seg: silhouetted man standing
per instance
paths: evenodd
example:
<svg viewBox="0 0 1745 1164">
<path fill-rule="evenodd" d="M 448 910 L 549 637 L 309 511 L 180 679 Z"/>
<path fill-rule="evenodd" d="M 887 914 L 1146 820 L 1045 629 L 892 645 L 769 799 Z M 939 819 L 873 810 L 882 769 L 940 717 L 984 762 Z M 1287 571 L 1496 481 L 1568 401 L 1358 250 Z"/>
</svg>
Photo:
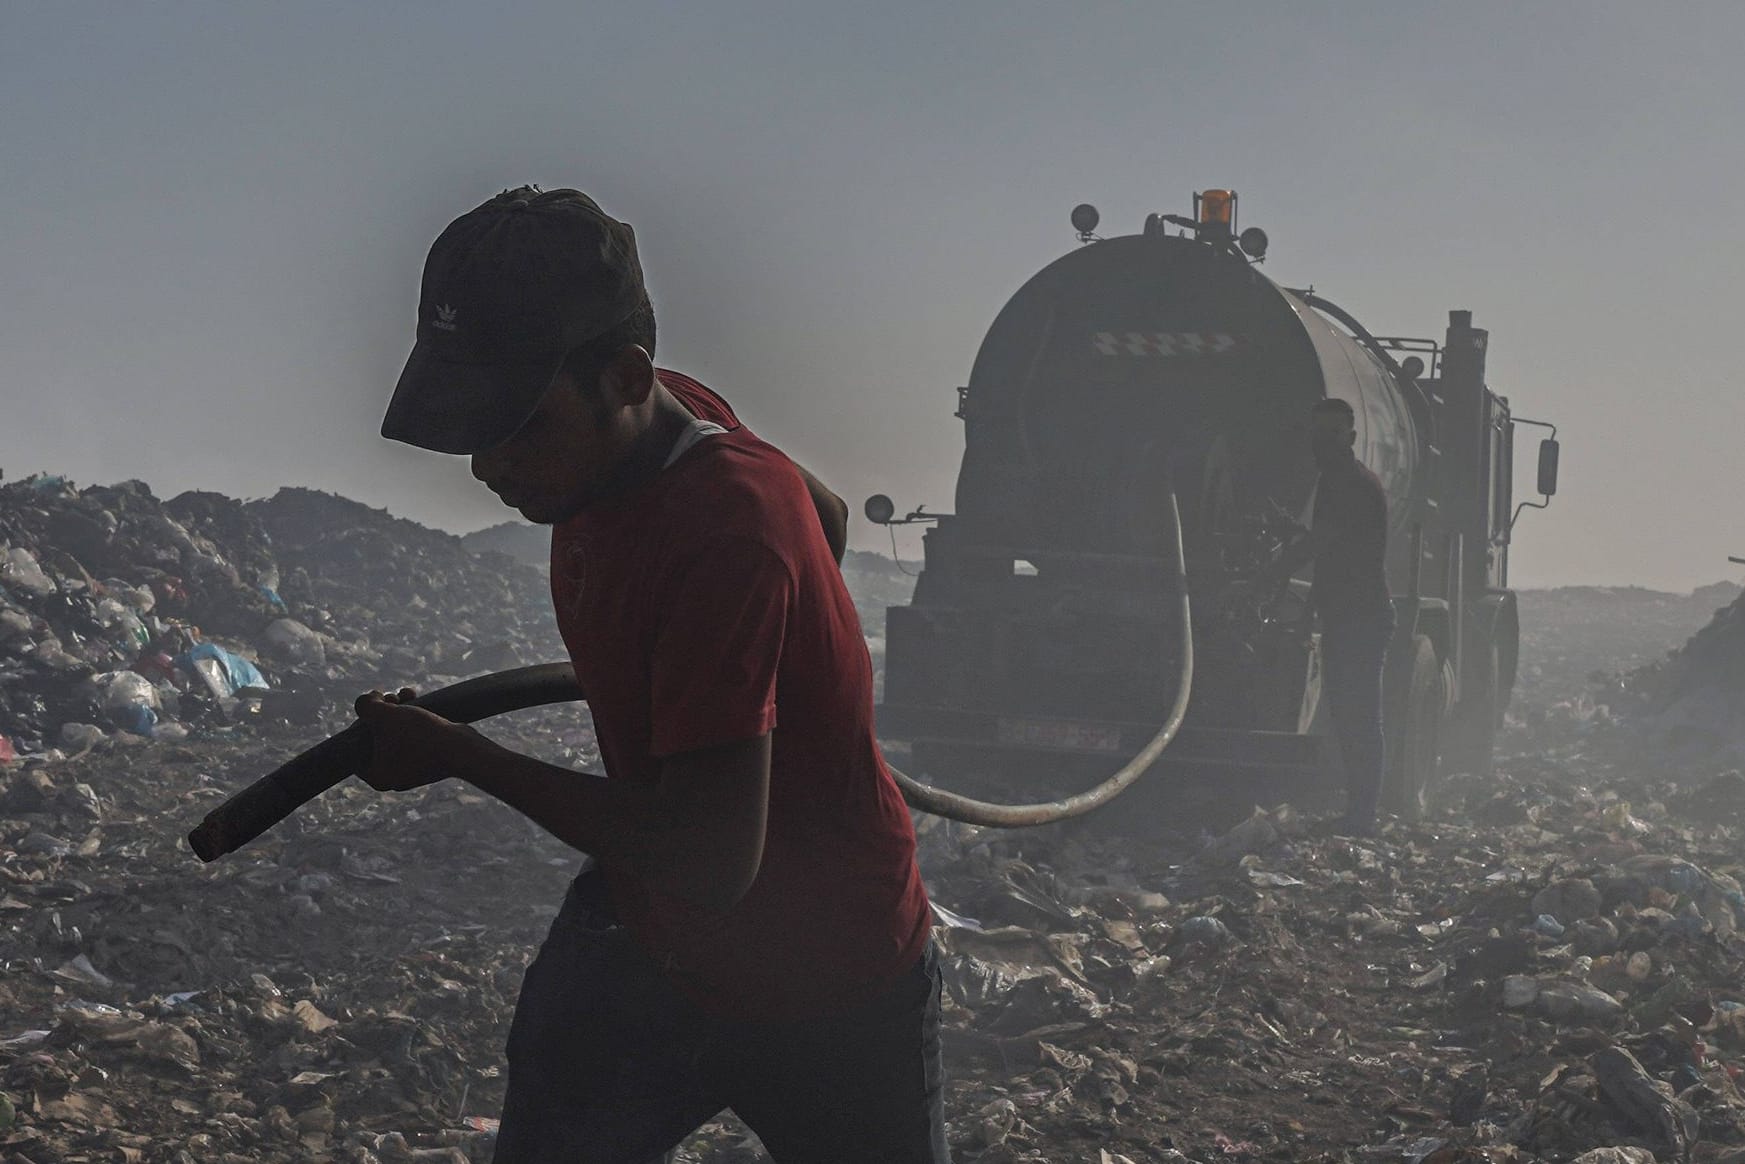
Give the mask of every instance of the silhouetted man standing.
<svg viewBox="0 0 1745 1164">
<path fill-rule="evenodd" d="M 1311 606 L 1320 614 L 1323 688 L 1346 776 L 1347 808 L 1338 828 L 1356 836 L 1375 831 L 1385 760 L 1382 714 L 1384 659 L 1394 628 L 1394 615 L 1384 567 L 1388 520 L 1385 491 L 1376 475 L 1355 458 L 1355 415 L 1347 401 L 1327 397 L 1311 408 L 1310 443 L 1319 475 L 1308 536 L 1289 547 L 1269 576 L 1280 582 L 1307 561 L 1314 564 Z"/>
</svg>

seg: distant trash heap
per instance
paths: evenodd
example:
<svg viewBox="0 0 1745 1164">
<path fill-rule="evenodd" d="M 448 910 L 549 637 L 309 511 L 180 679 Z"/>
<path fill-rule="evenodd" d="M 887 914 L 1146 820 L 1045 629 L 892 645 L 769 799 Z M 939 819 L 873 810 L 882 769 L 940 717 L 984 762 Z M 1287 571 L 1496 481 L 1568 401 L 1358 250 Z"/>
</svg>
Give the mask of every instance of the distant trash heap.
<svg viewBox="0 0 1745 1164">
<path fill-rule="evenodd" d="M 434 686 L 470 675 L 563 657 L 541 571 L 504 554 L 469 550 L 462 539 L 334 495 L 302 488 L 284 488 L 269 499 L 244 502 L 210 492 L 188 492 L 162 502 L 139 480 L 79 489 L 63 477 L 37 476 L 0 485 L 0 763 L 50 762 L 100 746 L 230 732 L 263 718 L 315 724 L 370 687 Z"/>
<path fill-rule="evenodd" d="M 1681 755 L 1700 755 L 1745 765 L 1745 593 L 1716 611 L 1709 623 L 1664 659 L 1633 671 L 1621 679 L 1618 703 L 1642 726 Z"/>
</svg>

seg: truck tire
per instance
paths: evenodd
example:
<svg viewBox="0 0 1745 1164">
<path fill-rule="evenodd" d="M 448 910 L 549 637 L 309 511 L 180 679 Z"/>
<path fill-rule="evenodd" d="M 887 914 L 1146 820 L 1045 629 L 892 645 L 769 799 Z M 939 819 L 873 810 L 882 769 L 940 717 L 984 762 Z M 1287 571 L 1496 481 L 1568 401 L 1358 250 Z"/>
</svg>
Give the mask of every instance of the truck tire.
<svg viewBox="0 0 1745 1164">
<path fill-rule="evenodd" d="M 1501 698 L 1503 673 L 1500 645 L 1492 638 L 1483 654 L 1475 660 L 1466 696 L 1457 707 L 1449 727 L 1447 744 L 1444 750 L 1444 769 L 1448 772 L 1463 772 L 1488 776 L 1492 773 L 1495 740 L 1502 714 Z"/>
<path fill-rule="evenodd" d="M 1409 822 L 1423 819 L 1439 771 L 1443 717 L 1447 694 L 1443 666 L 1429 637 L 1415 634 L 1411 650 L 1400 670 L 1400 691 L 1391 706 L 1397 708 L 1398 726 L 1388 732 L 1389 751 L 1382 796 L 1383 808 Z"/>
</svg>

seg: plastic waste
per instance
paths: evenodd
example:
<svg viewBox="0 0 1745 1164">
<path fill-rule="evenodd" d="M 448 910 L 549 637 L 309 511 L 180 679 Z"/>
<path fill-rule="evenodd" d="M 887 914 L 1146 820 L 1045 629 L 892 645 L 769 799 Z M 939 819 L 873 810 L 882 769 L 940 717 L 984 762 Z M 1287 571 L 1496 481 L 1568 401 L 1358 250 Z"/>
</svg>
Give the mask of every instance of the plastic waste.
<svg viewBox="0 0 1745 1164">
<path fill-rule="evenodd" d="M 29 833 L 13 846 L 19 854 L 56 858 L 68 857 L 74 851 L 71 843 L 54 835 L 38 831 Z"/>
<path fill-rule="evenodd" d="M 41 568 L 35 556 L 27 548 L 14 546 L 7 549 L 0 556 L 0 581 L 25 592 L 41 597 L 56 592 L 56 584 Z"/>
<path fill-rule="evenodd" d="M 1594 1149 L 1575 1157 L 1571 1164 L 1656 1164 L 1657 1158 L 1652 1152 L 1644 1148 L 1633 1146 L 1613 1146 Z"/>
<path fill-rule="evenodd" d="M 58 977 L 86 985 L 108 988 L 114 984 L 112 979 L 97 968 L 91 961 L 88 955 L 80 954 L 53 972 Z"/>
<path fill-rule="evenodd" d="M 1537 979 L 1529 975 L 1511 975 L 1503 980 L 1503 1005 L 1509 1009 L 1520 1009 L 1531 1005 L 1539 995 L 1540 985 Z"/>
<path fill-rule="evenodd" d="M 980 932 L 985 928 L 979 920 L 955 913 L 941 905 L 936 901 L 931 901 L 930 905 L 936 918 L 941 925 L 953 928 L 967 929 Z"/>
<path fill-rule="evenodd" d="M 1218 951 L 1237 944 L 1237 937 L 1220 919 L 1210 916 L 1195 916 L 1184 920 L 1176 932 L 1174 940 L 1180 951 L 1187 953 L 1198 951 Z"/>
<path fill-rule="evenodd" d="M 1630 802 L 1620 800 L 1606 809 L 1602 816 L 1605 824 L 1611 830 L 1628 835 L 1639 835 L 1647 831 L 1649 826 L 1632 815 Z"/>
<path fill-rule="evenodd" d="M 1604 880 L 1611 893 L 1639 904 L 1672 905 L 1664 898 L 1653 903 L 1649 900 L 1655 890 L 1662 891 L 1678 903 L 1692 902 L 1719 937 L 1725 939 L 1738 930 L 1740 915 L 1745 909 L 1745 893 L 1736 879 L 1726 874 L 1715 873 L 1682 859 L 1653 854 L 1641 854 L 1620 862 Z"/>
<path fill-rule="evenodd" d="M 37 643 L 27 652 L 28 656 L 49 669 L 61 672 L 83 672 L 89 668 L 84 661 L 68 652 L 59 637 L 50 636 Z"/>
<path fill-rule="evenodd" d="M 159 693 L 149 679 L 133 671 L 119 671 L 99 675 L 94 678 L 102 694 L 103 711 L 116 726 L 138 735 L 150 735 L 158 720 L 158 711 L 161 705 Z"/>
<path fill-rule="evenodd" d="M 976 1146 L 984 1148 L 992 1148 L 1004 1143 L 1019 1121 L 1019 1116 L 1016 1106 L 1010 1099 L 1000 1098 L 989 1103 L 973 1114 L 970 1133 Z"/>
<path fill-rule="evenodd" d="M 103 587 L 109 596 L 124 604 L 139 615 L 149 614 L 155 608 L 156 598 L 150 586 L 136 585 L 120 579 L 111 578 L 103 580 Z"/>
<path fill-rule="evenodd" d="M 1689 1160 L 1691 1144 L 1699 1132 L 1699 1114 L 1685 1101 L 1675 1096 L 1670 1086 L 1651 1075 L 1631 1052 L 1621 1047 L 1611 1046 L 1597 1051 L 1588 1062 L 1598 1083 L 1600 1094 L 1623 1123 L 1662 1147 L 1671 1158 Z"/>
<path fill-rule="evenodd" d="M 943 959 L 941 965 L 943 982 L 950 995 L 957 1004 L 974 1010 L 995 1005 L 1006 998 L 1019 980 L 1016 975 L 971 955 L 955 954 Z"/>
<path fill-rule="evenodd" d="M 252 662 L 212 642 L 200 642 L 174 660 L 177 666 L 198 676 L 220 701 L 232 699 L 243 688 L 264 688 L 268 685 L 263 675 Z"/>
<path fill-rule="evenodd" d="M 281 618 L 268 625 L 265 632 L 266 640 L 277 649 L 279 655 L 287 661 L 304 668 L 319 669 L 326 664 L 326 645 L 320 634 L 301 622 L 288 618 Z"/>
<path fill-rule="evenodd" d="M 32 630 L 33 622 L 29 615 L 22 611 L 10 606 L 0 606 L 0 643 L 28 640 Z"/>
<path fill-rule="evenodd" d="M 96 725 L 78 722 L 69 722 L 61 726 L 60 733 L 60 742 L 78 753 L 82 753 L 101 744 L 108 738 L 106 733 Z"/>
<path fill-rule="evenodd" d="M 1554 1021 L 1600 1022 L 1617 1018 L 1624 1013 L 1624 1007 L 1616 998 L 1597 988 L 1577 983 L 1541 984 L 1534 1005 Z"/>
<path fill-rule="evenodd" d="M 99 624 L 103 626 L 111 639 L 133 650 L 141 650 L 150 644 L 151 636 L 143 622 L 135 612 L 114 597 L 104 597 L 98 601 L 94 614 Z"/>
<path fill-rule="evenodd" d="M 1535 920 L 1530 928 L 1536 933 L 1549 938 L 1561 938 L 1565 932 L 1565 927 L 1554 917 L 1549 914 L 1541 913 Z"/>
</svg>

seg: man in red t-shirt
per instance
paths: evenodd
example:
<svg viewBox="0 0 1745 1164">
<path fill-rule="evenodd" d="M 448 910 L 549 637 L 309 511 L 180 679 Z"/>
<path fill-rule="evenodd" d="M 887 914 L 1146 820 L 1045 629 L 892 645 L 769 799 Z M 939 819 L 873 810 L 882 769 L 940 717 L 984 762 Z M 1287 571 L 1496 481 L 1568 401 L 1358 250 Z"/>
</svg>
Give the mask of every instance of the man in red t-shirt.
<svg viewBox="0 0 1745 1164">
<path fill-rule="evenodd" d="M 473 474 L 531 521 L 553 525 L 552 588 L 558 623 L 593 714 L 607 778 L 562 769 L 503 749 L 472 730 L 373 691 L 357 703 L 375 741 L 368 783 L 392 791 L 457 776 L 510 804 L 588 857 L 525 979 L 508 1043 L 508 1086 L 495 1161 L 654 1161 L 723 1108 L 732 1107 L 778 1161 L 946 1162 L 939 1039 L 939 970 L 909 815 L 874 740 L 869 656 L 838 566 L 845 512 L 834 494 L 740 424 L 726 403 L 693 379 L 653 367 L 654 328 L 631 231 L 577 191 L 524 188 L 502 194 L 453 222 L 433 246 L 425 269 L 417 342 L 384 421 L 384 435 L 437 451 L 471 455 Z"/>
</svg>

